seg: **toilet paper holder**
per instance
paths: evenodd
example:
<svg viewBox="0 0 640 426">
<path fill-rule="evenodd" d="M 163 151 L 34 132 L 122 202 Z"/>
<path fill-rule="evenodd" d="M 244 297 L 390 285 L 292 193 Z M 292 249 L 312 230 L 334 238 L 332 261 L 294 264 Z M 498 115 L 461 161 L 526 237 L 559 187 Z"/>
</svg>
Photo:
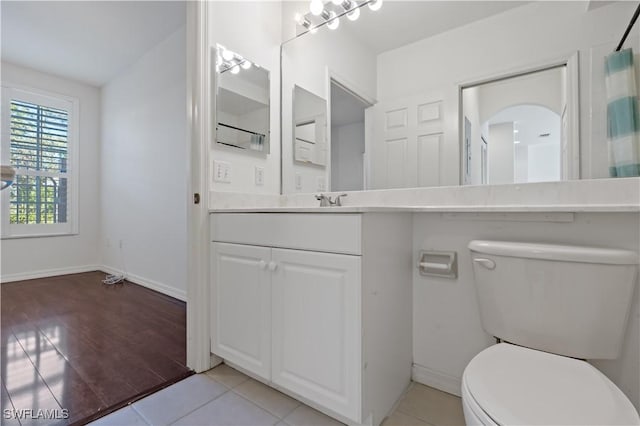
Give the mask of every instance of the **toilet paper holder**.
<svg viewBox="0 0 640 426">
<path fill-rule="evenodd" d="M 417 266 L 421 275 L 426 276 L 433 276 L 456 279 L 457 277 L 458 268 L 457 265 L 457 252 L 435 251 L 420 251 Z"/>
</svg>

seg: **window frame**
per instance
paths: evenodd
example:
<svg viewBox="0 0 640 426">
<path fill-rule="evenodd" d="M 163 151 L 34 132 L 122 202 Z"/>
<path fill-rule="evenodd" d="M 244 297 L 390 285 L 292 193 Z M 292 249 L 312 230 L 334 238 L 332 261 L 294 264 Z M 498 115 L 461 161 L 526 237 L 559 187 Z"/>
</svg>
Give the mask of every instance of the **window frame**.
<svg viewBox="0 0 640 426">
<path fill-rule="evenodd" d="M 1 239 L 77 235 L 79 231 L 78 185 L 79 165 L 79 100 L 75 97 L 59 94 L 21 85 L 4 82 L 0 88 L 1 94 L 0 114 L 2 123 L 0 160 L 2 164 L 11 164 L 11 143 L 10 138 L 11 124 L 11 111 L 10 104 L 13 99 L 53 108 L 66 110 L 68 114 L 67 145 L 67 171 L 63 173 L 42 171 L 23 170 L 27 173 L 21 173 L 20 169 L 16 169 L 16 175 L 43 176 L 64 176 L 67 180 L 67 210 L 68 214 L 66 223 L 14 224 L 10 224 L 10 188 L 5 189 L 0 193 Z"/>
</svg>

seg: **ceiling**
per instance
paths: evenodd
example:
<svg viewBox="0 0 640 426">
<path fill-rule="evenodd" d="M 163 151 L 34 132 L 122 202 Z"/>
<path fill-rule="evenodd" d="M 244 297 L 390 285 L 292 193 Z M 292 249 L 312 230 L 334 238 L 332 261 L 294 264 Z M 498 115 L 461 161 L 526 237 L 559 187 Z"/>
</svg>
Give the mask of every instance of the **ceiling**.
<svg viewBox="0 0 640 426">
<path fill-rule="evenodd" d="M 361 7 L 361 18 L 352 22 L 342 17 L 339 29 L 348 31 L 355 37 L 359 39 L 377 54 L 474 22 L 529 3 L 528 1 L 418 1 L 386 0 L 379 11 L 371 11 L 367 6 Z"/>
<path fill-rule="evenodd" d="M 1 60 L 97 86 L 101 86 L 108 82 L 152 48 L 186 23 L 185 3 L 178 1 L 1 1 Z"/>
</svg>

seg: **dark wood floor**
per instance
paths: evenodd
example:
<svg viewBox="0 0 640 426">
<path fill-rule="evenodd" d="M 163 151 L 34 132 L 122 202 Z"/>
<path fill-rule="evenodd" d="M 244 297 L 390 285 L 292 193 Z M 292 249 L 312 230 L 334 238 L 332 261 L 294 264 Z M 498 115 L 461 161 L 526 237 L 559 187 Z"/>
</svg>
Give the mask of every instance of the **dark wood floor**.
<svg viewBox="0 0 640 426">
<path fill-rule="evenodd" d="M 1 370 L 2 424 L 81 424 L 113 410 L 150 392 L 187 376 L 191 373 L 186 367 L 186 303 L 131 283 L 108 286 L 101 283 L 104 273 L 86 273 L 2 284 L 0 291 L 1 304 L 0 357 Z M 42 419 L 15 421 L 6 418 L 6 409 L 27 410 L 58 410 L 58 417 L 64 417 L 64 409 L 68 410 L 69 418 L 56 421 Z"/>
</svg>

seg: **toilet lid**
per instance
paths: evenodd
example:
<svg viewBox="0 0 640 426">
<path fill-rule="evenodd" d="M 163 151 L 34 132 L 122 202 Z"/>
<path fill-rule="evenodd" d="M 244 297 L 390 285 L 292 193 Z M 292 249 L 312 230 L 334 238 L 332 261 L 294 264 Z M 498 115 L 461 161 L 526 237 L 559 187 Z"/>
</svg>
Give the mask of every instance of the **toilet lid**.
<svg viewBox="0 0 640 426">
<path fill-rule="evenodd" d="M 606 377 L 587 362 L 503 343 L 495 345 L 478 354 L 468 365 L 464 373 L 464 384 L 475 401 L 496 423 L 505 425 L 518 424 L 550 424 L 559 425 L 614 424 L 635 425 L 640 424 L 638 413 L 625 395 Z"/>
</svg>

